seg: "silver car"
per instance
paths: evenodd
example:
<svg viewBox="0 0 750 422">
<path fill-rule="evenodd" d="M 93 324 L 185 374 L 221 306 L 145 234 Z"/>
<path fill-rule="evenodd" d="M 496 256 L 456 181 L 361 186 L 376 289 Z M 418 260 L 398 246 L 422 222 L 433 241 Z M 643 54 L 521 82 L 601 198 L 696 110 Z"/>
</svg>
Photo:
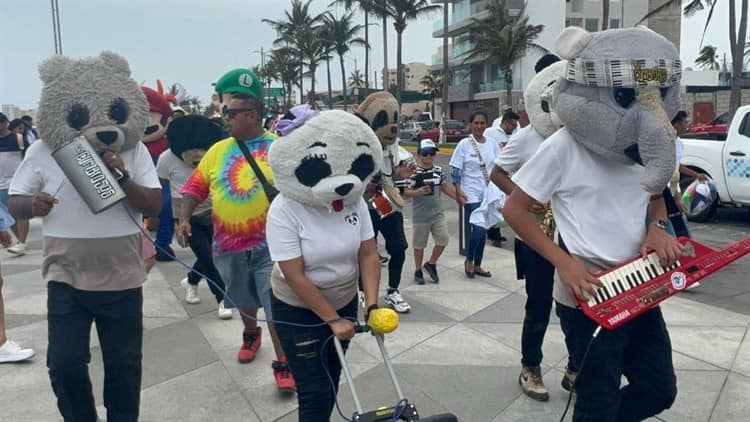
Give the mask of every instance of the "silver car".
<svg viewBox="0 0 750 422">
<path fill-rule="evenodd" d="M 423 127 L 419 124 L 422 122 L 407 122 L 401 124 L 400 129 L 400 133 L 399 137 L 400 141 L 413 142 L 417 142 L 417 132 Z"/>
</svg>

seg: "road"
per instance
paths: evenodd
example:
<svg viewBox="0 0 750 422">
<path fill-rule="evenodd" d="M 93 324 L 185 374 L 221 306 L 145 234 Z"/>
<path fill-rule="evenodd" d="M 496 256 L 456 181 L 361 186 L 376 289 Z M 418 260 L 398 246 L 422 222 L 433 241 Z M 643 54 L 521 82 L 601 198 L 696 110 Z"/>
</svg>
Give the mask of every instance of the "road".
<svg viewBox="0 0 750 422">
<path fill-rule="evenodd" d="M 683 293 L 681 297 L 708 304 L 750 316 L 750 258 L 749 254 L 716 274 L 705 279 L 700 286 Z M 690 223 L 689 226 L 695 239 L 712 247 L 722 247 L 742 238 L 750 236 L 750 213 L 747 209 L 737 208 L 720 208 L 710 222 L 704 223 Z M 443 206 L 448 214 L 448 221 L 457 221 L 457 205 L 451 199 L 443 196 Z M 450 154 L 446 152 L 438 155 L 436 162 L 448 173 Z M 458 239 L 458 229 L 456 224 L 450 224 L 449 229 L 452 239 Z M 456 242 L 450 246 L 445 254 L 457 254 Z M 503 229 L 503 234 L 507 239 L 512 239 L 512 233 L 509 229 Z M 505 242 L 502 248 L 512 250 L 512 242 Z M 613 229 L 613 241 L 616 241 L 617 231 Z M 406 213 L 410 218 L 410 209 Z"/>
</svg>

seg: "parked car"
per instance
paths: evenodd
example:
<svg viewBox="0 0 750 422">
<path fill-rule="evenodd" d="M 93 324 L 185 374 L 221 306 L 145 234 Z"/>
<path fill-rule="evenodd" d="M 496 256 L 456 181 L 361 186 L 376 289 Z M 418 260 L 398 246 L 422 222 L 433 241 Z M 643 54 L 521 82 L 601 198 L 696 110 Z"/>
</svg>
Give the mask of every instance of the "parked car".
<svg viewBox="0 0 750 422">
<path fill-rule="evenodd" d="M 728 128 L 729 118 L 728 113 L 723 113 L 709 122 L 705 123 L 697 123 L 692 125 L 689 130 L 690 133 L 727 133 Z"/>
<path fill-rule="evenodd" d="M 420 122 L 411 121 L 400 124 L 400 133 L 399 135 L 400 141 L 415 142 L 417 141 L 417 135 L 418 131 L 422 129 Z"/>
<path fill-rule="evenodd" d="M 716 184 L 718 195 L 717 199 L 711 205 L 692 215 L 688 214 L 688 218 L 692 221 L 704 222 L 711 218 L 718 206 L 726 205 L 750 207 L 750 105 L 739 108 L 729 125 L 727 135 L 719 134 L 712 135 L 700 133 L 696 134 L 686 134 L 681 137 L 684 146 L 681 164 L 688 166 L 697 172 L 707 174 Z M 692 182 L 691 178 L 683 177 L 679 183 L 683 189 Z"/>
<path fill-rule="evenodd" d="M 469 128 L 463 123 L 456 120 L 446 120 L 445 127 L 445 142 L 450 143 L 456 143 L 469 135 Z M 424 125 L 423 129 L 417 133 L 417 140 L 430 139 L 437 143 L 438 143 L 440 135 L 440 121 L 432 121 Z"/>
</svg>

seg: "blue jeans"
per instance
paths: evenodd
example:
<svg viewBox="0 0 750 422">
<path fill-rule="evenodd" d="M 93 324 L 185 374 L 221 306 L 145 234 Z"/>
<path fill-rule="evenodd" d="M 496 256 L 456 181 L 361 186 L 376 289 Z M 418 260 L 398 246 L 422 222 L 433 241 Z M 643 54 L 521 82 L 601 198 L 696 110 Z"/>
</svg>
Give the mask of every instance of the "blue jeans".
<svg viewBox="0 0 750 422">
<path fill-rule="evenodd" d="M 262 246 L 246 251 L 223 255 L 214 256 L 214 263 L 220 274 L 226 286 L 225 303 L 226 308 L 264 308 L 266 320 L 272 320 L 272 313 L 270 300 L 271 294 L 271 288 L 270 277 L 273 265 L 267 246 Z"/>
<path fill-rule="evenodd" d="M 466 252 L 466 261 L 473 261 L 475 266 L 481 266 L 485 244 L 486 242 L 487 230 L 479 226 L 470 224 L 471 232 L 469 236 L 469 240 Z M 470 219 L 471 213 L 479 207 L 482 203 L 467 203 L 464 207 L 464 214 L 467 221 Z"/>
</svg>

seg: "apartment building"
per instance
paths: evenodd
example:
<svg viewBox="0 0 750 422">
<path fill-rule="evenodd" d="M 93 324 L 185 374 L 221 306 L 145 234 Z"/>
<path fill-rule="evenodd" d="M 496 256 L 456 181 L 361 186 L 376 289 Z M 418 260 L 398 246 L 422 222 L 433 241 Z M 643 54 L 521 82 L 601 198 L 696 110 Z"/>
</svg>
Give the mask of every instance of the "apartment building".
<svg viewBox="0 0 750 422">
<path fill-rule="evenodd" d="M 515 110 L 524 110 L 522 92 L 534 74 L 533 67 L 540 54 L 532 51 L 514 65 L 512 86 L 513 104 L 505 104 L 505 81 L 499 66 L 491 62 L 483 64 L 480 60 L 464 61 L 465 53 L 473 47 L 468 37 L 473 18 L 480 19 L 488 15 L 487 6 L 489 0 L 433 0 L 433 4 L 449 2 L 449 22 L 447 34 L 450 39 L 449 54 L 449 76 L 448 109 L 453 119 L 466 120 L 471 112 L 481 109 L 489 113 L 494 119 L 504 107 L 511 107 Z M 530 24 L 543 24 L 544 29 L 535 43 L 549 50 L 553 50 L 555 37 L 567 26 L 578 26 L 592 32 L 602 30 L 602 0 L 507 0 L 511 16 L 517 15 L 525 2 Z M 609 28 L 632 27 L 661 1 L 652 0 L 610 0 Z M 664 35 L 679 46 L 680 22 L 680 10 L 678 6 L 642 23 L 648 26 L 653 23 L 652 29 Z M 433 24 L 433 38 L 442 38 L 444 33 L 442 14 Z M 442 50 L 432 57 L 432 69 L 442 70 Z"/>
</svg>

